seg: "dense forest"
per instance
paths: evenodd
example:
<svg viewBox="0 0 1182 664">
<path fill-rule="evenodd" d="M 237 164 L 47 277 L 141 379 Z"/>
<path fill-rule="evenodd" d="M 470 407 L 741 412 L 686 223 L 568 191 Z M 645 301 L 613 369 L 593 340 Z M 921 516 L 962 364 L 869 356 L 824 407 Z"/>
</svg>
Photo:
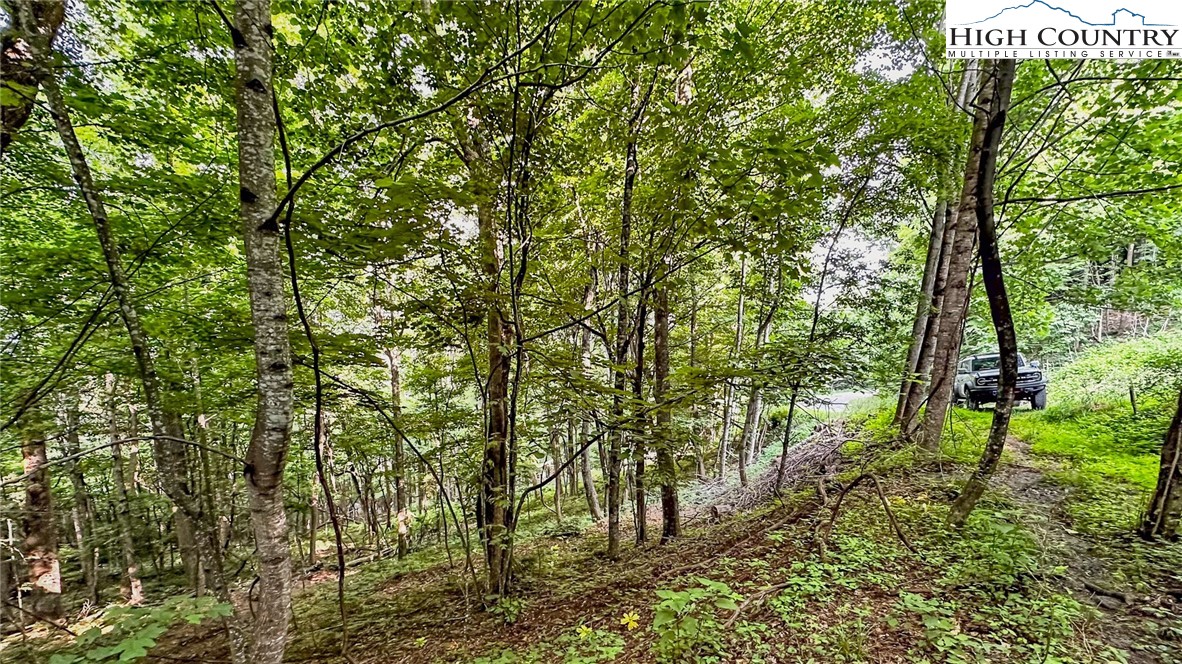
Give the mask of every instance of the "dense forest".
<svg viewBox="0 0 1182 664">
<path fill-rule="evenodd" d="M 3 0 L 0 359 L 0 660 L 16 662 L 859 662 L 1182 662 L 1182 64 L 1177 60 L 948 60 L 940 0 L 622 0 L 572 1 L 292 0 Z"/>
</svg>

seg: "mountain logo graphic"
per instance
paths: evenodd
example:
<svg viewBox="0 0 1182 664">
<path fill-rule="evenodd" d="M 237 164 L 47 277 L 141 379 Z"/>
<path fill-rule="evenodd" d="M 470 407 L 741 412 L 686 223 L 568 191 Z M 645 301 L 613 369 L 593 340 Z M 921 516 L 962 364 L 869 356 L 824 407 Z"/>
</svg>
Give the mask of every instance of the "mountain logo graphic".
<svg viewBox="0 0 1182 664">
<path fill-rule="evenodd" d="M 1066 16 L 1074 19 L 1087 26 L 1096 27 L 1115 27 L 1120 19 L 1135 21 L 1140 20 L 1138 25 L 1147 27 L 1168 26 L 1172 24 L 1149 23 L 1146 16 L 1123 7 L 1117 9 L 1111 13 L 1111 20 L 1107 22 L 1091 22 L 1067 9 L 1047 3 L 1043 0 L 1032 0 L 1025 4 L 1008 7 L 990 16 L 964 25 L 977 25 L 1004 17 L 1015 17 L 1027 10 L 1033 9 L 1040 6 L 1049 10 L 1061 13 Z"/>
</svg>

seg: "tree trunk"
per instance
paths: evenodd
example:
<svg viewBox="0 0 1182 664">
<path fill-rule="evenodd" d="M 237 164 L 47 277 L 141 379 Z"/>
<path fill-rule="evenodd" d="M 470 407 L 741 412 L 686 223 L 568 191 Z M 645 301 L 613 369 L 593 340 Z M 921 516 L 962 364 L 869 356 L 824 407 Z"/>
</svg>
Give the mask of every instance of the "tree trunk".
<svg viewBox="0 0 1182 664">
<path fill-rule="evenodd" d="M 937 277 L 941 267 L 942 244 L 948 211 L 948 202 L 941 197 L 935 205 L 924 268 L 921 279 L 921 285 L 904 374 L 894 419 L 896 424 L 904 424 L 904 414 L 909 410 L 910 402 L 919 391 L 914 389 L 915 385 L 921 381 L 920 368 L 925 361 L 921 356 L 925 347 L 924 341 L 929 319 L 932 315 Z"/>
<path fill-rule="evenodd" d="M 895 420 L 904 436 L 910 439 L 916 427 L 916 420 L 930 381 L 940 313 L 943 309 L 944 295 L 957 225 L 949 222 L 956 213 L 951 202 L 952 192 L 951 174 L 954 164 L 950 162 L 942 165 L 938 187 L 938 194 L 923 281 L 923 285 L 906 369 L 908 373 L 903 382 Z M 966 108 L 971 94 L 975 93 L 977 77 L 977 60 L 967 60 L 955 102 L 958 109 Z M 934 247 L 935 261 L 932 265 Z"/>
<path fill-rule="evenodd" d="M 281 231 L 276 218 L 277 194 L 275 172 L 277 121 L 273 108 L 273 56 L 270 0 L 239 0 L 235 7 L 233 37 L 235 52 L 240 203 L 239 219 L 243 232 L 256 366 L 257 400 L 254 425 L 247 453 L 245 474 L 251 521 L 258 558 L 259 589 L 250 659 L 256 664 L 282 662 L 290 617 L 291 565 L 286 514 L 283 499 L 283 477 L 289 444 L 293 409 L 293 379 L 287 323 L 286 274 L 280 257 Z"/>
<path fill-rule="evenodd" d="M 670 308 L 668 300 L 667 278 L 661 282 L 654 295 L 654 321 L 653 325 L 654 355 L 653 397 L 656 409 L 654 443 L 656 450 L 661 495 L 662 517 L 662 528 L 661 543 L 667 542 L 681 535 L 681 529 L 677 488 L 677 466 L 671 427 L 672 404 L 664 403 L 668 397 L 668 384 L 670 367 L 669 346 L 670 320 Z"/>
<path fill-rule="evenodd" d="M 11 23 L 0 36 L 0 87 L 11 94 L 4 104 L 0 105 L 0 157 L 7 150 L 15 135 L 30 117 L 35 105 L 37 90 L 43 80 L 44 72 L 36 62 L 35 50 L 26 39 L 29 34 L 40 35 L 45 49 L 51 49 L 64 19 L 66 6 L 64 0 L 34 0 L 28 3 L 30 11 L 14 11 L 10 18 Z"/>
<path fill-rule="evenodd" d="M 26 476 L 25 485 L 25 508 L 22 521 L 24 538 L 22 552 L 28 571 L 28 581 L 30 588 L 28 610 L 40 617 L 52 620 L 60 619 L 63 615 L 62 599 L 62 584 L 55 517 L 53 511 L 50 474 L 48 470 L 44 437 L 36 430 L 22 431 L 22 447 L 23 469 Z"/>
<path fill-rule="evenodd" d="M 1182 391 L 1180 391 L 1174 417 L 1166 434 L 1161 453 L 1160 471 L 1157 485 L 1138 533 L 1144 538 L 1149 539 L 1161 538 L 1176 540 L 1181 533 L 1182 519 Z"/>
<path fill-rule="evenodd" d="M 978 180 L 981 172 L 980 165 L 988 127 L 986 116 L 987 95 L 992 95 L 991 78 L 983 81 L 974 99 L 973 106 L 979 109 L 976 115 L 958 208 L 955 216 L 949 218 L 947 232 L 954 236 L 950 255 L 941 308 L 938 318 L 928 397 L 919 442 L 928 452 L 938 452 L 943 428 L 952 395 L 954 377 L 962 340 L 962 330 L 970 294 L 968 286 L 977 234 Z"/>
<path fill-rule="evenodd" d="M 915 433 L 919 412 L 930 384 L 939 327 L 944 306 L 949 270 L 951 264 L 957 225 L 950 222 L 955 213 L 950 204 L 943 204 L 943 235 L 929 314 L 925 319 L 925 325 L 915 368 L 915 380 L 908 381 L 906 397 L 899 419 L 900 429 L 904 436 L 909 438 Z"/>
<path fill-rule="evenodd" d="M 748 481 L 747 466 L 755 461 L 758 451 L 758 442 L 761 424 L 763 387 L 762 381 L 757 376 L 752 378 L 745 418 L 739 445 L 739 465 L 741 484 L 746 487 Z M 774 264 L 776 284 L 775 290 L 766 304 L 757 326 L 754 350 L 758 353 L 768 341 L 772 323 L 779 307 L 783 286 L 782 263 L 778 259 Z"/>
<path fill-rule="evenodd" d="M 626 374 L 625 365 L 627 361 L 632 330 L 629 321 L 630 243 L 631 237 L 633 196 L 639 169 L 638 160 L 638 136 L 648 95 L 642 99 L 640 81 L 633 82 L 631 96 L 633 111 L 629 119 L 627 142 L 625 148 L 625 168 L 622 194 L 618 276 L 616 285 L 617 295 L 617 316 L 613 363 L 613 430 L 608 448 L 608 475 L 607 482 L 608 504 L 608 532 L 607 555 L 611 558 L 618 557 L 620 549 L 620 511 L 622 500 L 620 477 L 622 451 L 627 439 L 627 429 L 623 421 Z"/>
<path fill-rule="evenodd" d="M 936 205 L 928 241 L 927 259 L 924 263 L 920 291 L 920 299 L 916 307 L 915 323 L 911 329 L 911 343 L 908 350 L 906 371 L 895 411 L 895 423 L 899 425 L 905 436 L 915 427 L 915 417 L 920 408 L 931 365 L 931 354 L 935 349 L 935 323 L 941 309 L 944 284 L 948 274 L 948 262 L 955 235 L 955 225 L 947 223 L 952 210 L 950 189 L 954 162 L 942 163 L 936 191 Z M 955 104 L 957 110 L 967 108 L 970 93 L 975 92 L 976 76 L 976 60 L 966 60 L 959 91 L 954 99 L 948 99 Z"/>
<path fill-rule="evenodd" d="M 408 499 L 406 485 L 406 469 L 404 443 L 401 437 L 396 435 L 394 439 L 394 484 L 397 534 L 397 555 L 400 560 L 409 554 L 409 543 L 411 519 L 408 509 Z M 391 416 L 398 422 L 401 417 L 401 369 L 400 351 L 392 348 L 385 351 L 389 367 L 391 399 Z"/>
<path fill-rule="evenodd" d="M 549 428 L 549 441 L 552 472 L 547 473 L 543 465 L 543 477 L 554 474 L 554 503 L 556 522 L 561 525 L 563 519 L 562 508 L 564 493 L 562 477 L 559 471 L 563 461 L 561 438 L 557 422 L 552 422 Z"/>
<path fill-rule="evenodd" d="M 308 532 L 309 546 L 307 562 L 309 567 L 315 566 L 317 562 L 317 538 L 319 526 L 319 517 L 318 513 L 320 508 L 318 498 L 318 489 L 315 482 L 311 482 L 309 486 L 309 505 Z"/>
<path fill-rule="evenodd" d="M 998 463 L 1005 444 L 1014 403 L 1018 372 L 1018 354 L 1016 334 L 1004 281 L 994 215 L 994 187 L 999 146 L 1005 125 L 1017 62 L 1008 59 L 992 61 L 980 101 L 984 113 L 978 121 L 985 125 L 978 170 L 975 179 L 975 214 L 979 233 L 983 281 L 988 296 L 992 320 L 997 334 L 1000 362 L 998 393 L 988 440 L 977 468 L 950 509 L 949 522 L 957 527 L 963 524 L 983 493 Z"/>
<path fill-rule="evenodd" d="M 632 454 L 633 462 L 635 541 L 638 546 L 647 541 L 647 506 L 646 465 L 647 447 L 644 431 L 647 420 L 646 410 L 648 402 L 644 399 L 643 388 L 645 369 L 645 330 L 647 319 L 647 303 L 648 295 L 647 280 L 639 295 L 637 317 L 635 331 L 635 362 L 632 391 L 634 414 L 632 420 Z"/>
<path fill-rule="evenodd" d="M 508 450 L 510 356 L 504 349 L 511 342 L 507 335 L 505 314 L 502 310 L 500 287 L 501 262 L 499 233 L 494 216 L 494 191 L 485 145 L 477 136 L 467 136 L 468 127 L 458 124 L 457 133 L 470 175 L 470 182 L 476 202 L 482 266 L 485 278 L 486 334 L 488 361 L 487 392 L 485 396 L 485 442 L 482 457 L 480 494 L 478 498 L 478 521 L 484 546 L 490 594 L 499 596 L 508 593 L 510 583 L 509 496 L 510 455 Z"/>
<path fill-rule="evenodd" d="M 732 385 L 729 380 L 724 384 L 723 395 L 723 404 L 721 430 L 719 437 L 718 468 L 719 478 L 725 480 L 732 412 L 734 398 Z M 741 349 L 745 311 L 745 287 L 747 271 L 746 264 L 746 255 L 741 258 L 738 288 L 738 295 L 735 336 L 730 358 L 733 362 L 738 356 Z"/>
<path fill-rule="evenodd" d="M 585 496 L 592 518 L 597 522 L 602 520 L 604 515 L 598 497 L 593 474 L 588 443 L 591 433 L 592 416 L 589 412 L 580 417 L 579 440 L 583 449 L 580 460 L 580 466 Z M 579 354 L 582 379 L 589 382 L 592 377 L 592 341 L 590 326 L 583 326 L 579 333 Z M 593 309 L 598 285 L 598 270 L 592 265 L 589 281 L 584 291 L 583 310 L 589 312 Z"/>
<path fill-rule="evenodd" d="M 98 581 L 97 574 L 98 552 L 93 533 L 93 502 L 86 485 L 80 458 L 75 458 L 67 466 L 73 491 L 74 504 L 72 510 L 72 514 L 78 547 L 79 559 L 87 592 L 86 597 L 93 603 L 98 604 Z M 78 429 L 80 425 L 77 399 L 77 395 L 71 395 L 72 402 L 67 405 L 66 416 L 66 431 L 64 451 L 68 456 L 80 455 L 81 449 Z"/>
<path fill-rule="evenodd" d="M 187 583 L 199 596 L 204 594 L 202 566 L 197 541 L 197 528 L 193 518 L 188 512 L 178 510 L 173 513 L 174 534 L 177 542 L 177 548 Z M 188 472 L 184 450 L 178 450 L 178 463 L 187 480 Z M 195 499 L 199 501 L 200 497 L 195 495 Z"/>
<path fill-rule="evenodd" d="M 112 445 L 112 482 L 114 487 L 116 502 L 116 520 L 119 532 L 120 548 L 123 565 L 123 594 L 130 605 L 137 606 L 143 603 L 144 597 L 142 582 L 139 577 L 139 565 L 136 553 L 128 493 L 127 479 L 124 467 L 124 457 L 121 444 L 116 443 Z M 117 418 L 115 378 L 112 374 L 107 374 L 106 381 L 108 396 L 108 411 L 110 439 L 117 442 L 120 438 L 120 431 Z"/>
<path fill-rule="evenodd" d="M 741 486 L 747 486 L 749 481 L 747 467 L 754 459 L 755 452 L 754 447 L 756 435 L 762 413 L 762 387 L 758 380 L 753 379 L 749 392 L 747 409 L 745 415 L 744 423 L 739 442 L 739 469 Z"/>
<path fill-rule="evenodd" d="M 572 414 L 568 413 L 565 418 L 566 430 L 565 435 L 562 439 L 563 449 L 563 454 L 562 461 L 573 458 L 577 449 L 578 450 L 575 420 Z M 575 464 L 570 464 L 565 472 L 567 477 L 568 486 L 567 493 L 573 497 L 578 494 L 579 488 L 579 480 L 580 476 L 577 468 Z"/>
</svg>

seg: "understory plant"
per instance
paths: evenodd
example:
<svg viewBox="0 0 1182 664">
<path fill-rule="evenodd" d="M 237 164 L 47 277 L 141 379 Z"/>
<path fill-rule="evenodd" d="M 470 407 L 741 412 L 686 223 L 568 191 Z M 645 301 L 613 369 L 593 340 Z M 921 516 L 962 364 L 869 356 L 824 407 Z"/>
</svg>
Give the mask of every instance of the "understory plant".
<svg viewBox="0 0 1182 664">
<path fill-rule="evenodd" d="M 658 590 L 657 594 L 661 601 L 656 604 L 652 628 L 658 639 L 654 648 L 657 659 L 662 662 L 708 662 L 721 661 L 725 653 L 722 637 L 723 631 L 717 617 L 717 611 L 739 611 L 738 602 L 744 598 L 724 583 L 699 577 L 695 579 L 700 585 L 682 590 Z"/>
</svg>

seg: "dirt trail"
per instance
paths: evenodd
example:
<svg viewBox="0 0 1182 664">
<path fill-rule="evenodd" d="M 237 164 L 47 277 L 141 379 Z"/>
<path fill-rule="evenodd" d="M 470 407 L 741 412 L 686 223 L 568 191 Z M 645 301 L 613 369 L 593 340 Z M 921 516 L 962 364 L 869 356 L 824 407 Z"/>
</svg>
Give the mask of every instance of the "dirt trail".
<svg viewBox="0 0 1182 664">
<path fill-rule="evenodd" d="M 1103 634 L 1101 641 L 1130 652 L 1129 662 L 1170 664 L 1182 661 L 1182 646 L 1170 639 L 1170 633 L 1182 618 L 1182 610 L 1167 598 L 1142 598 L 1121 591 L 1122 584 L 1113 572 L 1111 541 L 1106 555 L 1097 538 L 1072 530 L 1064 505 L 1073 490 L 1049 480 L 1045 474 L 1064 470 L 1063 463 L 1050 457 L 1035 459 L 1027 442 L 1011 436 L 1007 441 L 1005 457 L 993 479 L 994 486 L 1005 486 L 1011 498 L 1034 517 L 1025 524 L 1037 537 L 1040 549 L 1052 562 L 1065 570 L 1060 581 L 1080 602 L 1098 607 L 1099 617 L 1095 629 Z"/>
<path fill-rule="evenodd" d="M 1046 473 L 1062 470 L 1062 465 L 1054 459 L 1035 460 L 1028 442 L 1011 436 L 1007 440 L 1006 449 L 1009 459 L 1004 460 L 995 477 L 995 482 L 1006 486 L 1012 499 L 1021 504 L 1025 510 L 1040 517 L 1028 524 L 1039 538 L 1042 550 L 1064 560 L 1068 567 L 1067 577 L 1073 590 L 1085 590 L 1084 582 L 1109 578 L 1107 562 L 1093 553 L 1093 544 L 1084 536 L 1070 528 L 1065 520 L 1063 504 L 1070 494 L 1070 489 L 1052 482 L 1045 478 Z"/>
</svg>

